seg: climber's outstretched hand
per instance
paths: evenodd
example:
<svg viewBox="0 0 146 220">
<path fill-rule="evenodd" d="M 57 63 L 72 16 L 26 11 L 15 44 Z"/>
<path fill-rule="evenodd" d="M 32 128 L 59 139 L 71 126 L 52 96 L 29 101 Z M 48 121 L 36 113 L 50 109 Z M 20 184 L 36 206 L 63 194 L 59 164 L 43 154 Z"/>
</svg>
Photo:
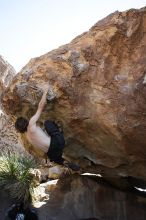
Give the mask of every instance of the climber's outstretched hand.
<svg viewBox="0 0 146 220">
<path fill-rule="evenodd" d="M 49 85 L 48 82 L 43 82 L 45 83 L 41 83 L 39 86 L 39 88 L 44 92 L 42 93 L 47 93 L 49 89 Z"/>
</svg>

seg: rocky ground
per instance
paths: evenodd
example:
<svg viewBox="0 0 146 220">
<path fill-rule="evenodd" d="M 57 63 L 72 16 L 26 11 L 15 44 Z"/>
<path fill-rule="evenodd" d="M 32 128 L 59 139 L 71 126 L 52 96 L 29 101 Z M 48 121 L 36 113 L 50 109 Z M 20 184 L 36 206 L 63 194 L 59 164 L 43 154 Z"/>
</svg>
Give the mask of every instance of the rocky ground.
<svg viewBox="0 0 146 220">
<path fill-rule="evenodd" d="M 137 195 L 132 192 L 128 192 L 120 191 L 110 186 L 100 177 L 79 176 L 75 174 L 75 175 L 66 176 L 66 177 L 59 180 L 51 180 L 48 182 L 40 184 L 36 189 L 35 193 L 36 193 L 38 201 L 34 201 L 34 206 L 40 220 L 55 220 L 79 220 L 88 219 L 109 220 L 127 220 L 146 220 L 146 198 Z M 4 219 L 4 214 L 8 207 L 10 206 L 11 202 L 8 197 L 1 194 L 0 197 L 3 201 L 0 205 L 0 219 Z"/>
</svg>

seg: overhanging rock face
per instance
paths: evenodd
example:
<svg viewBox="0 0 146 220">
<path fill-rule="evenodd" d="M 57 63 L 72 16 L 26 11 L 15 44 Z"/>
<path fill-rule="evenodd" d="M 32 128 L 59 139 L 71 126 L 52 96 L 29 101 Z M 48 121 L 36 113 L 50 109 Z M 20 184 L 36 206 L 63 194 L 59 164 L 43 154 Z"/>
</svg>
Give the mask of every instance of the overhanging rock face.
<svg viewBox="0 0 146 220">
<path fill-rule="evenodd" d="M 3 106 L 7 113 L 17 116 L 23 116 L 30 118 L 35 112 L 42 93 L 39 86 L 44 82 L 49 83 L 50 87 L 48 97 L 49 100 L 40 120 L 42 122 L 46 119 L 53 119 L 61 121 L 63 125 L 66 142 L 65 156 L 73 160 L 77 160 L 85 170 L 90 170 L 97 172 L 103 169 L 103 175 L 107 176 L 109 175 L 132 176 L 141 177 L 146 180 L 146 137 L 145 139 L 146 131 L 146 8 L 138 10 L 133 9 L 125 12 L 116 12 L 110 15 L 93 26 L 88 32 L 84 33 L 76 38 L 70 43 L 48 53 L 42 56 L 31 60 L 14 79 L 8 89 L 3 96 Z"/>
</svg>

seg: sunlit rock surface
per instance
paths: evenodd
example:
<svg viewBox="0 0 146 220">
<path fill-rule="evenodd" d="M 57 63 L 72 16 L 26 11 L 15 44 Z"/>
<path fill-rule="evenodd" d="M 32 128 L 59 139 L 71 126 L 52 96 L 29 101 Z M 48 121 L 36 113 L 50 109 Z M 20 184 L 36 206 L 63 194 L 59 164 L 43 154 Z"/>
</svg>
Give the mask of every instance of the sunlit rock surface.
<svg viewBox="0 0 146 220">
<path fill-rule="evenodd" d="M 73 175 L 65 179 L 62 179 L 58 181 L 51 181 L 40 186 L 39 187 L 38 192 L 41 192 L 42 196 L 38 193 L 38 197 L 41 201 L 34 204 L 37 209 L 38 207 L 38 213 L 39 219 L 45 219 L 54 220 L 52 219 L 61 220 L 75 220 L 92 219 L 96 218 L 100 220 L 126 220 L 124 219 L 133 220 L 146 220 L 146 199 L 135 195 L 129 192 L 125 193 L 108 186 L 106 184 L 99 180 L 96 182 L 86 177 L 82 176 L 73 176 Z"/>
<path fill-rule="evenodd" d="M 138 10 L 133 9 L 123 12 L 116 12 L 95 24 L 88 32 L 84 33 L 76 38 L 70 43 L 37 58 L 32 59 L 13 80 L 9 87 L 3 95 L 3 107 L 7 113 L 17 116 L 24 116 L 29 119 L 35 112 L 42 94 L 41 84 L 45 82 L 49 84 L 48 102 L 40 120 L 40 124 L 47 119 L 58 120 L 62 122 L 66 143 L 66 148 L 64 156 L 70 160 L 78 162 L 85 171 L 91 171 L 95 173 L 101 173 L 105 177 L 128 176 L 139 177 L 146 180 L 146 140 L 145 136 L 146 132 L 146 34 L 146 8 Z"/>
<path fill-rule="evenodd" d="M 14 128 L 14 122 L 12 117 L 2 112 L 1 105 L 1 100 L 0 102 L 0 152 L 1 154 L 3 150 L 15 151 L 24 152 L 24 148 L 21 146 L 23 145 L 20 137 L 19 134 L 17 134 Z M 16 72 L 12 66 L 6 61 L 4 59 L 1 55 L 0 58 L 0 98 L 2 93 L 7 87 L 8 87 L 11 82 L 13 78 L 16 74 Z"/>
<path fill-rule="evenodd" d="M 54 165 L 50 166 L 39 165 L 39 166 L 35 168 L 31 168 L 29 171 L 30 174 L 33 178 L 35 182 L 39 184 L 43 182 L 45 182 L 49 180 L 64 178 L 69 175 L 74 174 L 80 174 L 80 171 L 73 171 L 72 169 L 65 166 L 56 164 L 54 162 Z"/>
</svg>

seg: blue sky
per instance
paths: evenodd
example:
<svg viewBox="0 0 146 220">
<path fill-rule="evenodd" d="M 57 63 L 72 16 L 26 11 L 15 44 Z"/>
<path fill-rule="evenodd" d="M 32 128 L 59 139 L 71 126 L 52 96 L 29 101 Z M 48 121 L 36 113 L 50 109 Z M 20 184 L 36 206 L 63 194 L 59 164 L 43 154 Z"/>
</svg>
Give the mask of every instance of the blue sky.
<svg viewBox="0 0 146 220">
<path fill-rule="evenodd" d="M 111 13 L 117 10 L 121 11 L 132 8 L 140 8 L 146 6 L 146 0 L 77 0 L 0 0 L 0 54 L 18 71 L 32 58 L 43 54 L 64 44 L 68 43 L 75 37 L 83 32 L 88 30 L 92 26 L 99 20 Z"/>
</svg>

